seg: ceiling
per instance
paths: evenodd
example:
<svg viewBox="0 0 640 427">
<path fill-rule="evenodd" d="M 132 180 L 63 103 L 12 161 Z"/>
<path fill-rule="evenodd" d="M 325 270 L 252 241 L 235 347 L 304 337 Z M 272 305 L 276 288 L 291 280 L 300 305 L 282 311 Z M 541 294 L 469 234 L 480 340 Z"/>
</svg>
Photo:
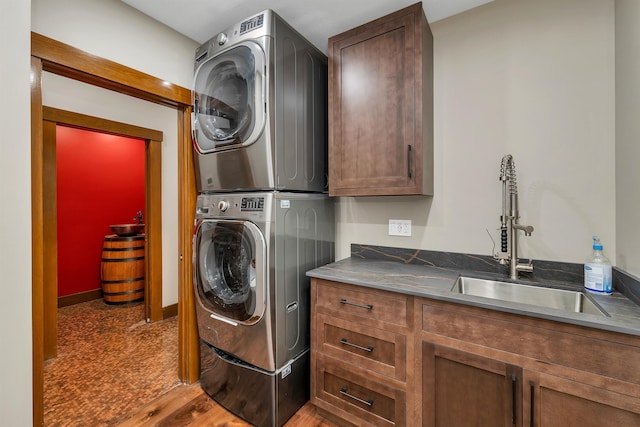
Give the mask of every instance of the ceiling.
<svg viewBox="0 0 640 427">
<path fill-rule="evenodd" d="M 266 9 L 272 9 L 294 28 L 326 54 L 327 48 L 327 38 L 415 3 L 417 0 L 120 0 L 125 3 L 199 43 L 203 43 L 227 27 L 235 24 L 254 14 Z M 429 22 L 433 22 L 489 2 L 493 0 L 423 0 L 423 8 Z"/>
</svg>

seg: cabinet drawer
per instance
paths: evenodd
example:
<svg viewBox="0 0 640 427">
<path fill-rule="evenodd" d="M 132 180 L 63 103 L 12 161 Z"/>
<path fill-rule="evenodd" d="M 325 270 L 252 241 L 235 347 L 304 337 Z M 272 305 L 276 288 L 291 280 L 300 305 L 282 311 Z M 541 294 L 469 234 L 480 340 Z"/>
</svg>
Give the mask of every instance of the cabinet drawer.
<svg viewBox="0 0 640 427">
<path fill-rule="evenodd" d="M 339 362 L 328 358 L 318 357 L 316 367 L 315 397 L 348 414 L 354 415 L 360 419 L 372 425 L 379 426 L 406 426 L 406 399 L 405 392 L 382 383 L 378 383 L 363 375 L 359 375 L 352 370 L 341 367 Z M 319 405 L 330 410 L 326 405 Z"/>
<path fill-rule="evenodd" d="M 347 321 L 320 313 L 317 317 L 318 343 L 318 350 L 338 359 L 402 381 L 406 379 L 406 336 L 399 334 Z"/>
<path fill-rule="evenodd" d="M 367 288 L 315 279 L 317 296 L 317 306 L 325 308 L 352 316 L 356 316 L 362 319 L 369 319 L 393 324 L 401 326 L 407 326 L 408 299 L 404 295 Z"/>
</svg>

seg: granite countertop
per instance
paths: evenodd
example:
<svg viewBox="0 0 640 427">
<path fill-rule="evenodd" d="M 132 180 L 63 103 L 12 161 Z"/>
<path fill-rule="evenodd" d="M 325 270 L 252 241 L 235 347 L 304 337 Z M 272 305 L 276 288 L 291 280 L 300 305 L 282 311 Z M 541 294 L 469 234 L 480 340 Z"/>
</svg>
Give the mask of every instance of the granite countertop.
<svg viewBox="0 0 640 427">
<path fill-rule="evenodd" d="M 317 268 L 306 273 L 310 277 L 341 282 L 366 287 L 479 307 L 562 322 L 604 330 L 640 336 L 640 307 L 620 292 L 614 292 L 611 296 L 589 294 L 596 303 L 610 315 L 607 317 L 594 314 L 574 313 L 531 305 L 460 294 L 450 291 L 459 275 L 505 281 L 509 281 L 506 275 L 498 273 L 457 268 L 409 264 L 401 262 L 377 259 L 364 259 L 352 256 L 349 258 Z M 583 291 L 582 287 L 574 283 L 558 281 L 544 283 L 523 279 L 517 283 L 558 288 L 577 291 Z"/>
</svg>

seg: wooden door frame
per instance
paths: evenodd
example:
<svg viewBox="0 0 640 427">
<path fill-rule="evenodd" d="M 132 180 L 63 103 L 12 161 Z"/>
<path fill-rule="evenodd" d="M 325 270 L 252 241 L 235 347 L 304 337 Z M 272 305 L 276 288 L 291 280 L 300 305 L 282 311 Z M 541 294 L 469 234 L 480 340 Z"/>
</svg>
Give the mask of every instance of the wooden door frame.
<svg viewBox="0 0 640 427">
<path fill-rule="evenodd" d="M 161 144 L 163 140 L 163 133 L 159 131 L 49 107 L 43 105 L 43 142 L 44 156 L 43 175 L 45 201 L 44 206 L 45 211 L 44 222 L 48 224 L 45 239 L 45 245 L 51 265 L 45 274 L 44 283 L 44 356 L 46 360 L 57 355 L 57 267 L 54 263 L 57 251 L 56 234 L 57 223 L 56 200 L 56 133 L 57 125 L 66 126 L 131 138 L 145 140 L 145 210 L 146 214 L 145 235 L 145 310 L 144 315 L 146 320 L 150 322 L 162 320 L 163 316 L 162 297 L 162 240 L 161 217 Z"/>
<path fill-rule="evenodd" d="M 45 211 L 46 183 L 44 179 L 43 167 L 46 153 L 43 142 L 44 129 L 41 80 L 43 71 L 48 72 L 177 109 L 178 133 L 178 233 L 178 319 L 178 373 L 181 380 L 188 383 L 196 382 L 199 375 L 199 345 L 192 288 L 191 242 L 196 196 L 193 159 L 191 152 L 191 91 L 184 88 L 103 58 L 98 57 L 36 33 L 31 32 L 31 123 L 32 233 L 32 272 L 33 414 L 34 426 L 42 426 L 44 416 L 43 393 L 45 277 L 51 274 L 52 263 L 47 252 L 52 238 L 48 234 L 51 224 L 46 222 L 47 215 Z M 151 226 L 157 229 L 157 236 L 161 236 L 160 223 Z M 160 150 L 159 144 L 148 144 L 155 150 Z"/>
</svg>

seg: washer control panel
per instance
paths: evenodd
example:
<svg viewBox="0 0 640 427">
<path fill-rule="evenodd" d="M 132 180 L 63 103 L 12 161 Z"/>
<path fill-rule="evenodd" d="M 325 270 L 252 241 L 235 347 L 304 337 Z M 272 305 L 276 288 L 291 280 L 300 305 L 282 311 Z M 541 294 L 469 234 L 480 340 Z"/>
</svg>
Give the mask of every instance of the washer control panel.
<svg viewBox="0 0 640 427">
<path fill-rule="evenodd" d="M 264 211 L 264 197 L 243 197 L 241 201 L 240 209 L 242 212 L 253 211 Z"/>
<path fill-rule="evenodd" d="M 273 205 L 273 194 L 250 194 L 226 193 L 224 194 L 203 194 L 198 196 L 196 207 L 196 219 L 215 218 L 225 218 L 248 219 L 255 221 L 271 220 L 272 214 L 270 210 Z"/>
</svg>

